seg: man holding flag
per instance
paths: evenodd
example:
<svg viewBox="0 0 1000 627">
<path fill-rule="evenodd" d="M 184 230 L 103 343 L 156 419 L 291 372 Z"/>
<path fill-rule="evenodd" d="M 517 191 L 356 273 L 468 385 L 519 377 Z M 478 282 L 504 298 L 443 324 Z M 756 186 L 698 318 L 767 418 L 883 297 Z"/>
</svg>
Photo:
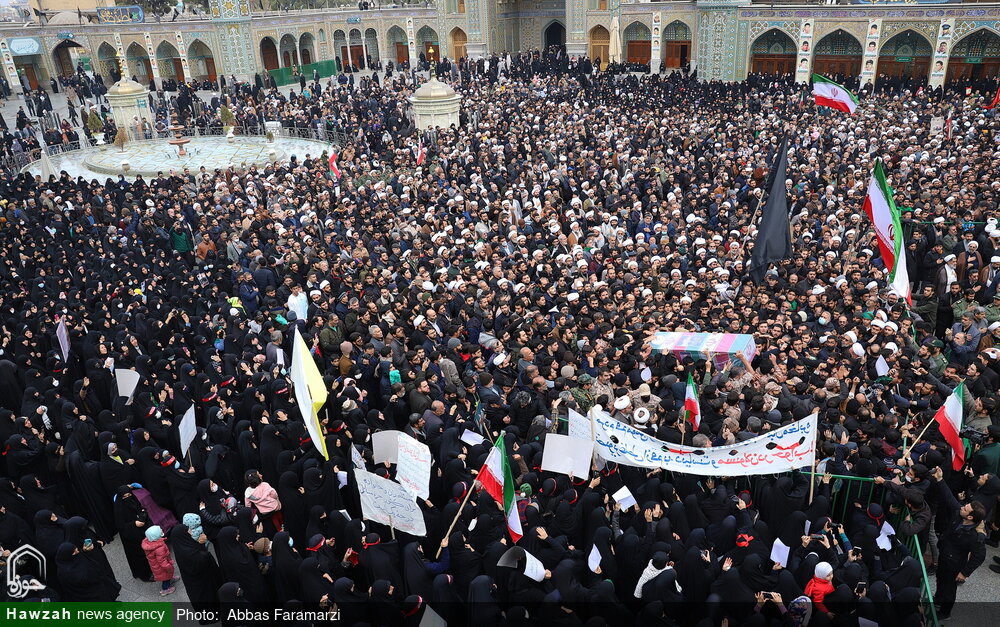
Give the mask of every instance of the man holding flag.
<svg viewBox="0 0 1000 627">
<path fill-rule="evenodd" d="M 879 245 L 882 260 L 889 275 L 888 279 L 889 287 L 906 300 L 912 306 L 912 298 L 903 242 L 903 233 L 900 221 L 900 213 L 894 202 L 892 190 L 888 183 L 882 161 L 878 159 L 875 166 L 864 203 L 864 209 L 873 225 Z"/>
</svg>

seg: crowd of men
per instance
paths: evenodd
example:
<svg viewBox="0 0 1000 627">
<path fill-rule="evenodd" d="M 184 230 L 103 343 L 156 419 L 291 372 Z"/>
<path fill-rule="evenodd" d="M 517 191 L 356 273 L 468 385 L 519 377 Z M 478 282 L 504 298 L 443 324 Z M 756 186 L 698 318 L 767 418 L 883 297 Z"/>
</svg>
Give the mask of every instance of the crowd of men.
<svg viewBox="0 0 1000 627">
<path fill-rule="evenodd" d="M 855 116 L 818 109 L 791 80 L 762 76 L 727 84 L 674 75 L 635 76 L 549 55 L 458 65 L 462 124 L 418 134 L 406 110 L 413 74 L 312 84 L 296 94 L 231 81 L 221 99 L 239 117 L 334 128 L 344 133 L 335 176 L 324 150 L 261 167 L 165 172 L 150 180 L 9 176 L 1 185 L 0 327 L 0 544 L 4 556 L 28 542 L 48 558 L 48 575 L 27 599 L 114 600 L 129 576 L 173 587 L 173 563 L 195 608 L 336 607 L 344 624 L 418 625 L 429 608 L 453 624 L 528 625 L 858 624 L 918 625 L 927 620 L 921 561 L 935 576 L 939 619 L 950 615 L 959 586 L 986 560 L 985 542 L 996 538 L 1000 461 L 1000 249 L 998 120 L 981 106 L 992 93 L 955 94 L 887 88 L 864 98 Z M 585 414 L 595 406 L 665 442 L 710 447 L 745 441 L 818 411 L 817 471 L 735 480 L 600 463 L 585 477 L 540 470 L 547 433 L 566 433 L 569 409 Z M 351 457 L 360 452 L 368 470 L 393 479 L 396 466 L 372 461 L 372 433 L 396 429 L 427 444 L 434 455 L 429 499 L 419 501 L 428 533 L 420 538 L 362 519 Z M 913 305 L 892 290 L 863 203 L 875 157 L 883 157 L 902 217 Z M 783 137 L 789 138 L 787 193 L 794 253 L 755 283 L 747 275 L 769 172 Z M 497 438 L 513 471 L 524 536 L 517 543 L 545 566 L 541 582 L 496 562 L 513 544 L 499 507 L 474 481 Z M 752 334 L 759 351 L 723 366 L 652 350 L 652 336 L 662 330 Z M 319 417 L 330 460 L 322 459 L 303 422 L 288 373 L 295 332 L 303 335 L 330 391 Z M 969 452 L 959 470 L 932 416 L 962 380 Z M 697 380 L 703 417 L 696 433 L 682 409 L 689 373 Z M 199 432 L 185 456 L 177 425 L 193 405 Z M 132 572 L 113 572 L 104 553 L 119 541 Z M 130 397 L 119 396 L 115 372 L 137 371 L 140 382 Z M 624 485 L 638 502 L 624 509 L 611 496 Z M 778 539 L 792 549 L 783 566 L 771 560 Z M 929 130 L 936 116 L 950 116 L 950 133 Z M 466 430 L 487 438 L 472 446 Z M 888 520 L 896 534 L 879 538 Z"/>
</svg>

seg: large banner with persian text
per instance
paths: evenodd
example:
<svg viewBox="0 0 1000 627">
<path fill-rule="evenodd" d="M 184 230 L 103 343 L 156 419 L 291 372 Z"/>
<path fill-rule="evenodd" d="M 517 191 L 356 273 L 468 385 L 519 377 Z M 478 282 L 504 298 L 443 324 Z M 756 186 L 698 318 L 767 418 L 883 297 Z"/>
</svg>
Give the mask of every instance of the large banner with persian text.
<svg viewBox="0 0 1000 627">
<path fill-rule="evenodd" d="M 590 416 L 593 421 L 595 437 L 594 450 L 602 459 L 629 466 L 664 469 L 682 473 L 710 476 L 743 476 L 778 473 L 805 468 L 810 469 L 814 466 L 817 429 L 817 413 L 813 414 L 801 420 L 768 432 L 754 438 L 728 446 L 701 448 L 673 444 L 662 441 L 619 421 L 602 411 L 592 410 Z"/>
</svg>

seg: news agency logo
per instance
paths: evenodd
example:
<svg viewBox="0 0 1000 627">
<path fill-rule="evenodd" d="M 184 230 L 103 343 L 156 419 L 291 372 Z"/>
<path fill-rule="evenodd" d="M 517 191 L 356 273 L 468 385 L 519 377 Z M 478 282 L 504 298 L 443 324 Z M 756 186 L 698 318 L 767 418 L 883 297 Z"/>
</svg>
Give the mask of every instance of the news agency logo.
<svg viewBox="0 0 1000 627">
<path fill-rule="evenodd" d="M 20 570 L 28 570 L 29 565 L 32 560 L 37 563 L 39 576 L 43 581 L 46 577 L 46 558 L 38 549 L 29 544 L 24 544 L 11 552 L 8 558 L 6 580 L 8 594 L 13 598 L 21 598 L 26 597 L 29 591 L 44 590 L 46 586 L 37 579 L 28 576 L 22 577 L 17 576 Z"/>
</svg>

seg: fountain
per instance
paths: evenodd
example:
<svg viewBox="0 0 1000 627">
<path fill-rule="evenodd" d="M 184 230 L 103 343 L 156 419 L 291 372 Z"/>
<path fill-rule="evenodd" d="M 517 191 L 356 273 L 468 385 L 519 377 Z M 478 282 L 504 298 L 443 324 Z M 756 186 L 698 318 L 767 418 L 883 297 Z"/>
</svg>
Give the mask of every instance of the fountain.
<svg viewBox="0 0 1000 627">
<path fill-rule="evenodd" d="M 168 144 L 176 146 L 178 149 L 178 156 L 186 156 L 187 154 L 184 145 L 190 142 L 189 138 L 183 136 L 182 132 L 186 127 L 179 121 L 176 109 L 171 113 L 171 125 L 167 128 L 174 133 L 174 138 L 168 140 Z"/>
</svg>

